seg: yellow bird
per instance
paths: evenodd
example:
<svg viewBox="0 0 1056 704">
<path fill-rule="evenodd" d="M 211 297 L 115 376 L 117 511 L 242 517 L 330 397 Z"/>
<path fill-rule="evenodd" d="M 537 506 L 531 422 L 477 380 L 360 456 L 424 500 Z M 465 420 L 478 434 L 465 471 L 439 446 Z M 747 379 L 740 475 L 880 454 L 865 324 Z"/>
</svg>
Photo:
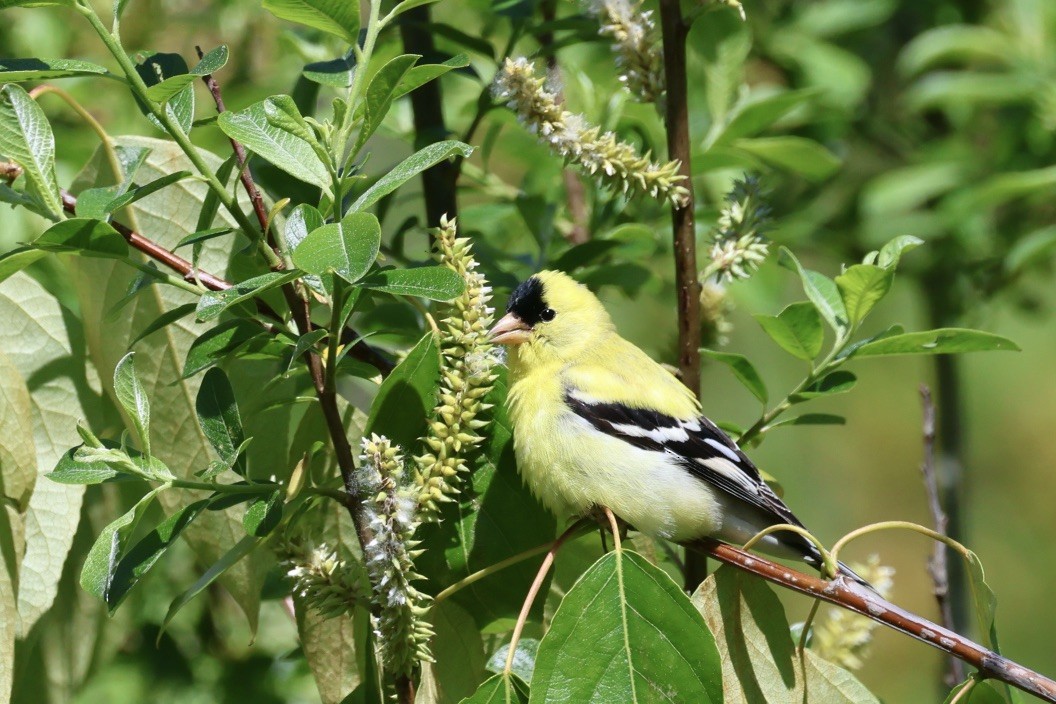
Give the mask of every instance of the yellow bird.
<svg viewBox="0 0 1056 704">
<path fill-rule="evenodd" d="M 733 544 L 743 544 L 766 527 L 780 523 L 803 525 L 761 478 L 758 470 L 733 440 L 702 414 L 698 400 L 678 379 L 633 344 L 620 337 L 602 304 L 587 288 L 561 272 L 543 271 L 522 282 L 511 294 L 505 315 L 491 330 L 491 341 L 508 346 L 509 389 L 508 406 L 514 430 L 514 445 L 520 472 L 533 493 L 559 517 L 580 516 L 602 505 L 642 533 L 679 542 L 708 536 Z M 787 531 L 764 537 L 759 548 L 776 556 L 796 558 L 818 568 L 822 559 L 815 545 L 798 535 Z M 841 565 L 848 576 L 862 580 Z"/>
</svg>

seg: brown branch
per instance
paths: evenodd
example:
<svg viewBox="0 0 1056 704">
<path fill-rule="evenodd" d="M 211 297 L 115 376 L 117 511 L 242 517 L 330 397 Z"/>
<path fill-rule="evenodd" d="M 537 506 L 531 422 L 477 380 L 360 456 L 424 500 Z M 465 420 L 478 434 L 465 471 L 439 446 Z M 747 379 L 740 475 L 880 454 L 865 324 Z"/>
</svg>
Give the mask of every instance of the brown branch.
<svg viewBox="0 0 1056 704">
<path fill-rule="evenodd" d="M 669 159 L 680 161 L 680 174 L 685 177 L 681 184 L 687 189 L 687 195 L 680 205 L 672 205 L 675 275 L 678 309 L 678 366 L 683 383 L 698 397 L 700 389 L 700 342 L 701 338 L 700 291 L 697 268 L 693 189 L 691 179 L 691 154 L 687 100 L 686 37 L 688 28 L 683 19 L 679 0 L 660 0 L 660 10 L 665 78 L 667 88 L 665 122 Z M 707 575 L 706 562 L 698 555 L 691 552 L 686 554 L 685 587 L 693 591 Z"/>
<path fill-rule="evenodd" d="M 923 412 L 922 431 L 924 448 L 921 470 L 935 529 L 939 534 L 946 535 L 948 520 L 941 506 L 934 463 L 935 431 L 935 408 L 930 389 L 925 385 L 921 385 L 920 390 Z M 933 592 L 939 607 L 943 626 L 954 630 L 952 606 L 949 601 L 949 584 L 946 545 L 935 541 L 932 554 L 928 561 L 928 570 L 933 583 Z M 954 687 L 966 678 L 962 662 L 954 657 L 948 658 L 944 682 L 948 687 Z"/>
<path fill-rule="evenodd" d="M 907 611 L 883 599 L 873 592 L 839 578 L 829 581 L 803 573 L 732 546 L 708 539 L 695 541 L 691 546 L 712 558 L 791 590 L 854 612 L 921 641 L 976 668 L 984 678 L 995 679 L 1034 695 L 1048 702 L 1056 703 L 1056 682 L 1022 666 L 946 628 Z"/>
</svg>

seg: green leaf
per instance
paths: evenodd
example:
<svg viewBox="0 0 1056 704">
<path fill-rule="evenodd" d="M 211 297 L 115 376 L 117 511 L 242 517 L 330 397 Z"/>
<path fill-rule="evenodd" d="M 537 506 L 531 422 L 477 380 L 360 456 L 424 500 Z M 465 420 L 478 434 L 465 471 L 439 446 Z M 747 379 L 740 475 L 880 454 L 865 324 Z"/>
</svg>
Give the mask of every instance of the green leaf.
<svg viewBox="0 0 1056 704">
<path fill-rule="evenodd" d="M 33 241 L 32 245 L 44 251 L 57 252 L 76 252 L 85 256 L 128 258 L 129 250 L 126 240 L 109 224 L 99 220 L 83 218 L 73 218 L 55 224 Z"/>
<path fill-rule="evenodd" d="M 705 143 L 705 149 L 710 149 L 715 146 L 726 146 L 738 139 L 754 135 L 764 130 L 796 108 L 812 100 L 819 92 L 815 89 L 784 91 L 750 99 L 735 106 L 734 111 L 725 125 L 715 125 Z"/>
<path fill-rule="evenodd" d="M 435 143 L 420 150 L 403 161 L 381 178 L 358 198 L 349 209 L 353 212 L 362 211 L 369 207 L 385 196 L 394 191 L 410 179 L 436 164 L 453 156 L 468 158 L 474 148 L 459 141 L 449 140 Z"/>
<path fill-rule="evenodd" d="M 283 376 L 288 375 L 293 364 L 299 359 L 309 350 L 314 348 L 315 344 L 328 336 L 328 332 L 324 329 L 317 329 L 303 335 L 299 336 L 294 346 L 291 350 L 289 358 L 282 371 Z"/>
<path fill-rule="evenodd" d="M 321 188 L 326 194 L 331 194 L 332 181 L 326 165 L 322 162 L 310 143 L 292 133 L 274 126 L 268 119 L 263 101 L 236 112 L 228 111 L 221 114 L 218 119 L 218 125 L 225 134 L 241 143 L 255 154 L 298 179 Z"/>
<path fill-rule="evenodd" d="M 958 696 L 968 683 L 963 683 L 953 689 L 944 704 L 986 704 L 1006 704 L 1007 699 L 995 689 L 995 685 L 985 681 L 980 681 L 973 685 L 972 690 L 963 696 Z"/>
<path fill-rule="evenodd" d="M 24 247 L 11 250 L 0 256 L 0 282 L 2 282 L 11 276 L 26 268 L 46 255 L 46 252 L 40 250 L 32 247 Z"/>
<path fill-rule="evenodd" d="M 926 75 L 902 93 L 901 103 L 912 112 L 919 112 L 933 109 L 971 106 L 996 106 L 1028 102 L 1036 94 L 1039 87 L 1037 78 L 1024 72 L 970 72 L 936 71 Z"/>
<path fill-rule="evenodd" d="M 256 499 L 248 506 L 243 518 L 243 524 L 247 534 L 260 538 L 266 537 L 279 523 L 282 518 L 285 498 L 285 490 L 279 490 L 268 496 Z"/>
<path fill-rule="evenodd" d="M 408 71 L 395 89 L 393 96 L 394 100 L 443 75 L 452 70 L 469 66 L 469 58 L 464 54 L 459 54 L 439 64 L 430 64 L 415 66 Z"/>
<path fill-rule="evenodd" d="M 349 88 L 352 84 L 356 62 L 354 52 L 350 51 L 344 55 L 331 60 L 314 62 L 305 65 L 302 76 L 311 81 L 336 88 Z"/>
<path fill-rule="evenodd" d="M 465 282 L 458 273 L 445 266 L 427 266 L 409 269 L 386 269 L 374 273 L 359 282 L 360 286 L 397 295 L 414 296 L 439 301 L 448 301 L 462 294 L 465 288 Z"/>
<path fill-rule="evenodd" d="M 83 564 L 79 584 L 85 591 L 104 601 L 118 561 L 125 550 L 127 542 L 146 509 L 160 490 L 155 488 L 139 500 L 134 507 L 105 527 L 93 544 Z"/>
<path fill-rule="evenodd" d="M 894 269 L 868 264 L 857 264 L 849 267 L 835 279 L 852 327 L 860 324 L 872 309 L 889 291 L 893 281 Z"/>
<path fill-rule="evenodd" d="M 208 370 L 204 376 L 195 401 L 195 408 L 199 423 L 205 436 L 223 462 L 241 476 L 246 476 L 245 458 L 240 454 L 243 444 L 246 440 L 239 411 L 231 384 L 225 372 L 215 367 Z"/>
<path fill-rule="evenodd" d="M 380 248 L 381 230 L 377 217 L 370 213 L 354 212 L 345 216 L 340 222 L 322 226 L 309 233 L 293 251 L 292 257 L 295 265 L 307 272 L 318 275 L 333 273 L 350 283 L 355 283 L 367 273 L 377 257 Z"/>
<path fill-rule="evenodd" d="M 860 346 L 849 356 L 858 357 L 911 354 L 955 354 L 982 351 L 1019 351 L 1020 349 L 1013 341 L 1001 336 L 977 330 L 954 328 L 942 328 L 932 330 L 892 335 Z"/>
<path fill-rule="evenodd" d="M 395 446 L 410 447 L 425 434 L 427 420 L 436 400 L 436 394 L 440 379 L 440 355 L 436 337 L 429 331 L 385 379 L 373 401 L 363 434 L 376 433 L 386 435 Z"/>
<path fill-rule="evenodd" d="M 1016 52 L 1006 35 L 994 28 L 984 26 L 956 24 L 932 28 L 917 35 L 902 49 L 897 62 L 897 67 L 902 76 L 913 76 L 943 64 L 958 63 L 984 63 L 1001 65 L 1007 64 Z"/>
<path fill-rule="evenodd" d="M 747 152 L 776 167 L 792 171 L 814 181 L 824 180 L 835 173 L 840 167 L 840 159 L 818 143 L 806 138 L 790 136 L 771 137 L 734 140 L 733 145 L 736 149 Z"/>
<path fill-rule="evenodd" d="M 532 702 L 593 702 L 601 691 L 606 702 L 651 702 L 670 701 L 719 703 L 723 701 L 721 663 L 714 639 L 704 621 L 683 592 L 666 573 L 626 548 L 603 555 L 577 582 L 562 600 L 540 645 L 532 685 Z"/>
<path fill-rule="evenodd" d="M 244 319 L 237 319 L 222 323 L 199 336 L 189 347 L 185 361 L 182 378 L 188 378 L 201 371 L 210 367 L 244 343 L 262 333 L 260 326 Z"/>
<path fill-rule="evenodd" d="M 21 517 L 25 512 L 37 478 L 37 456 L 34 436 L 31 394 L 26 382 L 19 370 L 7 355 L 0 351 L 0 500 L 14 508 Z M 17 569 L 10 575 L 17 585 Z M 6 555 L 13 566 L 16 555 Z M 4 543 L 0 539 L 0 553 Z M 0 564 L 0 572 L 4 571 L 4 565 Z"/>
<path fill-rule="evenodd" d="M 304 118 L 292 97 L 288 95 L 279 95 L 266 98 L 263 104 L 265 115 L 270 125 L 283 131 L 288 132 L 314 146 L 317 144 L 316 136 Z"/>
<path fill-rule="evenodd" d="M 789 425 L 845 425 L 847 420 L 843 417 L 835 414 L 809 413 L 780 420 L 769 425 L 766 430 L 771 430 L 778 427 Z"/>
<path fill-rule="evenodd" d="M 202 500 L 186 505 L 175 512 L 122 554 L 119 561 L 112 568 L 105 592 L 105 600 L 111 613 L 118 607 L 131 590 L 146 574 L 181 534 L 209 504 L 209 500 Z"/>
<path fill-rule="evenodd" d="M 436 633 L 430 642 L 435 661 L 429 664 L 432 685 L 435 689 L 433 702 L 460 702 L 474 694 L 478 684 L 486 675 L 485 664 L 486 659 L 482 636 L 470 613 L 452 601 L 448 600 L 434 605 L 427 616 Z"/>
<path fill-rule="evenodd" d="M 130 341 L 129 347 L 134 347 L 137 342 L 185 317 L 194 311 L 196 307 L 196 303 L 187 303 L 164 312 L 163 314 L 156 318 L 144 329 Z"/>
<path fill-rule="evenodd" d="M 278 18 L 315 28 L 339 37 L 349 44 L 357 43 L 359 29 L 359 6 L 346 0 L 264 0 L 263 6 Z"/>
<path fill-rule="evenodd" d="M 233 228 L 227 227 L 213 228 L 194 232 L 182 238 L 175 246 L 173 250 L 189 245 L 201 244 L 233 232 Z"/>
<path fill-rule="evenodd" d="M 743 355 L 732 353 L 727 353 L 701 348 L 700 352 L 710 358 L 727 365 L 731 370 L 736 378 L 760 401 L 765 404 L 769 398 L 766 386 L 759 374 L 749 360 Z"/>
<path fill-rule="evenodd" d="M 804 268 L 793 254 L 786 247 L 781 247 L 779 251 L 779 262 L 782 266 L 798 273 L 801 279 L 804 291 L 821 315 L 837 333 L 842 334 L 848 329 L 848 315 L 836 283 L 831 279 L 819 273 Z"/>
<path fill-rule="evenodd" d="M 161 627 L 160 636 L 182 608 L 234 565 L 252 552 L 262 541 L 258 538 L 246 535 L 230 549 L 197 580 L 193 585 L 180 595 L 171 603 Z"/>
<path fill-rule="evenodd" d="M 497 674 L 485 681 L 472 696 L 463 700 L 460 704 L 529 704 L 529 690 L 527 685 L 515 675 Z"/>
<path fill-rule="evenodd" d="M 783 349 L 798 358 L 807 361 L 813 360 L 820 353 L 824 339 L 821 319 L 818 311 L 812 303 L 803 302 L 790 304 L 777 316 L 758 315 L 754 316 L 767 334 Z"/>
<path fill-rule="evenodd" d="M 801 658 L 793 644 L 783 606 L 771 588 L 759 578 L 728 566 L 722 566 L 705 580 L 692 597 L 693 604 L 700 610 L 715 638 L 722 663 L 722 685 L 725 704 L 754 704 L 759 701 L 777 704 L 800 704 L 807 701 L 828 704 L 878 704 L 878 700 L 848 672 L 817 657 L 813 651 L 806 650 Z"/>
<path fill-rule="evenodd" d="M 516 651 L 511 666 L 511 670 L 517 677 L 526 682 L 530 682 L 533 676 L 539 644 L 539 640 L 532 638 L 521 638 L 518 642 Z M 501 674 L 504 670 L 509 651 L 509 642 L 498 649 L 487 662 L 487 669 L 496 674 Z"/>
<path fill-rule="evenodd" d="M 204 55 L 197 65 L 188 72 L 170 76 L 158 83 L 149 86 L 145 94 L 152 102 L 165 103 L 192 84 L 195 80 L 214 73 L 226 65 L 229 55 L 227 45 L 221 45 Z"/>
<path fill-rule="evenodd" d="M 201 296 L 196 308 L 196 317 L 199 322 L 205 322 L 216 319 L 225 311 L 234 306 L 257 297 L 266 292 L 292 282 L 301 276 L 301 272 L 295 270 L 282 272 L 271 272 L 234 284 L 231 288 L 219 291 L 208 291 Z"/>
<path fill-rule="evenodd" d="M 135 427 L 145 455 L 150 456 L 150 404 L 145 390 L 135 372 L 134 361 L 135 352 L 129 352 L 117 364 L 114 374 L 114 387 L 116 398 Z"/>
<path fill-rule="evenodd" d="M 23 170 L 28 195 L 36 201 L 43 210 L 53 221 L 59 219 L 63 209 L 59 188 L 55 173 L 55 141 L 50 125 L 38 104 L 19 85 L 10 84 L 0 87 L 0 153 L 20 166 Z"/>
<path fill-rule="evenodd" d="M 167 175 L 137 188 L 118 194 L 112 193 L 111 188 L 95 189 L 90 189 L 81 193 L 78 197 L 77 204 L 77 216 L 104 220 L 108 218 L 110 214 L 185 178 L 192 176 L 191 171 L 179 171 Z M 93 202 L 92 195 L 97 193 L 102 197 Z M 109 198 L 104 194 L 110 194 Z"/>
<path fill-rule="evenodd" d="M 876 264 L 882 267 L 892 269 L 896 267 L 904 253 L 924 244 L 923 240 L 913 236 L 906 235 L 902 235 L 891 240 L 883 245 L 879 253 Z"/>
<path fill-rule="evenodd" d="M 848 392 L 853 388 L 857 381 L 857 377 L 851 372 L 844 370 L 838 370 L 829 373 L 822 378 L 790 397 L 791 402 L 796 403 L 822 396 L 831 395 Z"/>
<path fill-rule="evenodd" d="M 170 119 L 180 126 L 185 135 L 189 133 L 193 124 L 195 107 L 195 95 L 192 83 L 195 78 L 189 71 L 185 60 L 179 54 L 160 52 L 156 52 L 145 56 L 136 67 L 136 71 L 144 82 L 148 89 L 147 94 L 158 85 L 164 86 L 163 91 L 170 87 L 175 87 L 171 94 L 166 97 L 162 108 Z M 151 109 L 144 103 L 140 103 L 139 107 L 151 123 L 163 131 L 167 131 L 163 124 L 154 115 Z"/>
<path fill-rule="evenodd" d="M 352 153 L 357 155 L 369 137 L 377 130 L 396 96 L 397 87 L 420 57 L 419 55 L 406 54 L 395 57 L 382 66 L 372 78 L 366 92 L 363 116 Z"/>
<path fill-rule="evenodd" d="M 68 59 L 16 58 L 0 58 L 0 82 L 36 81 L 70 77 L 101 75 L 109 75 L 108 71 L 103 67 L 87 61 Z"/>
<path fill-rule="evenodd" d="M 92 461 L 86 461 L 77 457 L 83 445 L 78 445 L 65 453 L 53 470 L 45 475 L 51 481 L 66 484 L 78 484 L 89 485 L 107 482 L 130 480 L 135 478 L 127 473 L 119 472 L 106 463 L 100 460 Z"/>
</svg>

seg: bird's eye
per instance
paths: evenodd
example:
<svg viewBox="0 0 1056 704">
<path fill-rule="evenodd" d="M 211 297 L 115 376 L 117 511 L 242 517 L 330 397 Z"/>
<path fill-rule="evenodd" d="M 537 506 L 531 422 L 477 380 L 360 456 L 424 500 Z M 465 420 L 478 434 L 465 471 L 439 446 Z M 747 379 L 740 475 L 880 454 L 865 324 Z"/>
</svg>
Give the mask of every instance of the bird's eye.
<svg viewBox="0 0 1056 704">
<path fill-rule="evenodd" d="M 545 322 L 551 321 L 555 318 L 556 312 L 550 308 L 546 308 L 540 312 L 540 319 Z"/>
</svg>

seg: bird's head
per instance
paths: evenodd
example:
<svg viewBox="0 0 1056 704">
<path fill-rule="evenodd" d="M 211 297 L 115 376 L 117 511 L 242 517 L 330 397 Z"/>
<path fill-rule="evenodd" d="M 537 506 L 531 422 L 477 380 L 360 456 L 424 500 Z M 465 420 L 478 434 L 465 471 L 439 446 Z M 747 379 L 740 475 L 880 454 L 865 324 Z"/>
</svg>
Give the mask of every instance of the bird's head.
<svg viewBox="0 0 1056 704">
<path fill-rule="evenodd" d="M 511 294 L 507 307 L 507 314 L 491 329 L 491 342 L 511 346 L 511 357 L 518 357 L 522 360 L 562 360 L 572 358 L 583 350 L 596 346 L 599 338 L 613 331 L 611 319 L 599 300 L 589 289 L 562 272 L 542 271 L 522 282 Z"/>
</svg>

